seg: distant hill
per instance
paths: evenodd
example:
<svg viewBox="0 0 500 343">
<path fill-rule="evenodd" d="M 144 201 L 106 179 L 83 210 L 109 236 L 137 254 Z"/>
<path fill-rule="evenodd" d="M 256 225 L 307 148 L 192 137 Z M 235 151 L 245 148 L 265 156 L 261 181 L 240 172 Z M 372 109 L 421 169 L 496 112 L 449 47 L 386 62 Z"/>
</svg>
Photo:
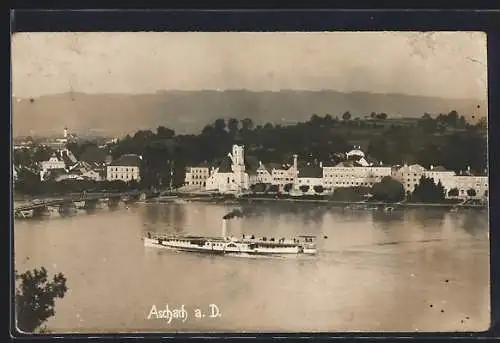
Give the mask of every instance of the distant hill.
<svg viewBox="0 0 500 343">
<path fill-rule="evenodd" d="M 256 125 L 271 122 L 277 124 L 288 124 L 306 120 L 315 113 L 321 116 L 329 114 L 340 118 L 345 111 L 349 111 L 353 118 L 366 116 L 373 112 L 385 112 L 390 117 L 420 117 L 426 112 L 435 115 L 455 110 L 469 120 L 487 115 L 487 102 L 470 99 L 450 99 L 400 94 L 379 94 L 363 92 L 313 91 L 296 91 L 292 90 L 255 92 L 245 90 L 211 91 L 168 91 L 151 94 L 128 95 L 124 94 L 92 94 L 72 93 L 44 96 L 33 99 L 13 99 L 13 136 L 28 135 L 32 129 L 36 135 L 46 135 L 61 132 L 65 126 L 78 134 L 91 134 L 121 136 L 142 129 L 154 129 L 160 125 L 173 129 L 178 133 L 197 133 L 207 124 L 218 118 L 251 118 Z"/>
</svg>

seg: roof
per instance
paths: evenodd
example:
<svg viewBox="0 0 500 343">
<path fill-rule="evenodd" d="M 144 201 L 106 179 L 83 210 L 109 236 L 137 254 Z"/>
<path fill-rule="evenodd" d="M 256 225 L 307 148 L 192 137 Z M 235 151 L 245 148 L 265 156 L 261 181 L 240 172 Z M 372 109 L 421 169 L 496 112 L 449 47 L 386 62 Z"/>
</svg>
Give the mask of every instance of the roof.
<svg viewBox="0 0 500 343">
<path fill-rule="evenodd" d="M 254 156 L 245 156 L 244 161 L 245 159 L 245 170 L 249 175 L 252 174 L 256 174 L 258 169 L 260 165 L 260 161 Z"/>
<path fill-rule="evenodd" d="M 433 167 L 432 171 L 450 171 L 448 170 L 442 166 L 441 165 L 437 165 L 439 166 Z"/>
<path fill-rule="evenodd" d="M 229 156 L 225 156 L 220 163 L 218 173 L 232 173 L 232 161 L 230 157 Z"/>
<path fill-rule="evenodd" d="M 345 154 L 349 155 L 362 156 L 363 157 L 365 156 L 364 152 L 358 149 L 354 149 L 350 151 Z"/>
<path fill-rule="evenodd" d="M 332 161 L 325 161 L 327 162 L 323 162 L 323 167 L 333 167 L 337 165 L 337 163 Z"/>
<path fill-rule="evenodd" d="M 354 163 L 351 161 L 343 161 L 341 162 L 340 162 L 333 167 L 354 167 Z"/>
<path fill-rule="evenodd" d="M 134 154 L 126 154 L 121 156 L 121 157 L 114 161 L 109 164 L 111 166 L 132 166 L 139 167 L 141 164 L 141 159 L 138 155 Z"/>
<path fill-rule="evenodd" d="M 65 150 L 61 150 L 56 153 L 55 153 L 51 156 L 56 156 L 60 161 L 64 162 L 65 166 L 67 167 L 75 165 L 75 163 L 70 157 Z"/>
<path fill-rule="evenodd" d="M 80 156 L 80 161 L 91 163 L 104 163 L 106 160 L 107 155 L 105 151 L 95 146 L 88 146 Z"/>
<path fill-rule="evenodd" d="M 304 167 L 300 167 L 299 169 L 299 173 L 298 177 L 301 178 L 322 178 L 323 176 L 323 171 L 321 167 L 317 166 L 306 166 Z"/>
<path fill-rule="evenodd" d="M 205 162 L 198 164 L 194 166 L 190 166 L 193 168 L 209 168 L 212 166 L 209 163 Z"/>
<path fill-rule="evenodd" d="M 270 172 L 274 169 L 280 170 L 281 169 L 286 169 L 283 167 L 284 166 L 277 163 L 271 162 L 266 164 L 265 165 L 266 169 Z"/>
</svg>

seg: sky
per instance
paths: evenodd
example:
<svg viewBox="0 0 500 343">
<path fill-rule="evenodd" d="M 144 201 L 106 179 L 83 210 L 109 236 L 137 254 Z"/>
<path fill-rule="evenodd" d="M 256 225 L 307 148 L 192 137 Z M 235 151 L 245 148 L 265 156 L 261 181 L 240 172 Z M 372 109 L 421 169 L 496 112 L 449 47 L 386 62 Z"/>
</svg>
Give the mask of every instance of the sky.
<svg viewBox="0 0 500 343">
<path fill-rule="evenodd" d="M 44 95 L 71 92 L 94 93 L 121 93 L 140 94 L 171 90 L 232 89 L 267 90 L 294 89 L 313 90 L 328 89 L 347 92 L 362 91 L 436 96 L 450 98 L 475 98 L 483 100 L 487 99 L 487 69 L 486 34 L 479 32 L 322 32 L 256 33 L 234 32 L 217 33 L 211 32 L 150 32 L 62 33 L 17 33 L 12 36 L 12 76 L 13 96 L 20 98 L 32 98 Z"/>
</svg>

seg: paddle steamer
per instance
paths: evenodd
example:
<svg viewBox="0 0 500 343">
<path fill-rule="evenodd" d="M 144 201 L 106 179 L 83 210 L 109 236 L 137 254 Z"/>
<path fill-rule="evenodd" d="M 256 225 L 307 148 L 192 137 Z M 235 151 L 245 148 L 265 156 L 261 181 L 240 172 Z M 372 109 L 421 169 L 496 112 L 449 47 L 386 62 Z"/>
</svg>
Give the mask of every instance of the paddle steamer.
<svg viewBox="0 0 500 343">
<path fill-rule="evenodd" d="M 315 236 L 309 236 L 303 235 L 292 238 L 280 238 L 278 239 L 265 237 L 257 238 L 255 236 L 247 237 L 244 234 L 241 238 L 237 238 L 227 235 L 227 220 L 223 220 L 221 237 L 211 237 L 188 235 L 182 236 L 148 233 L 144 238 L 144 245 L 151 247 L 160 247 L 180 251 L 227 255 L 312 255 L 316 255 L 316 249 Z"/>
</svg>

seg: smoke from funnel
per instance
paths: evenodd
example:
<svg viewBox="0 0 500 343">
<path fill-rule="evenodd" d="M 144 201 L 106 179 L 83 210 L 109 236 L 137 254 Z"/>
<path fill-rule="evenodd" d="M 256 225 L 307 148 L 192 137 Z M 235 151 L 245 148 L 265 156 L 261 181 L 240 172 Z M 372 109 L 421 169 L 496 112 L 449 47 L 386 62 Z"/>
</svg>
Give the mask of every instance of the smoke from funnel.
<svg viewBox="0 0 500 343">
<path fill-rule="evenodd" d="M 249 215 L 253 212 L 248 208 L 243 208 L 245 209 L 235 209 L 231 211 L 225 215 L 223 217 L 224 220 L 227 220 L 235 218 L 241 218 Z"/>
</svg>

